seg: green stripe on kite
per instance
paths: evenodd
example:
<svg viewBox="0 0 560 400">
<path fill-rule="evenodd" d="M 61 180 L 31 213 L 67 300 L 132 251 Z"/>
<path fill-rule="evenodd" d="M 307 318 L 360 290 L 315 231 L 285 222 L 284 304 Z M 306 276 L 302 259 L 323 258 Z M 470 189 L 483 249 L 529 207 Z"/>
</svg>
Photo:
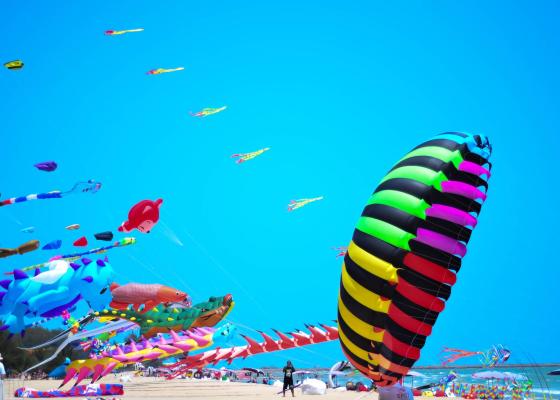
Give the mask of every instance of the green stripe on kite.
<svg viewBox="0 0 560 400">
<path fill-rule="evenodd" d="M 441 182 L 448 180 L 444 173 L 440 171 L 434 171 L 428 168 L 419 166 L 404 166 L 393 170 L 386 175 L 382 180 L 381 183 L 391 179 L 401 178 L 414 180 L 422 183 L 428 186 L 432 186 L 436 189 L 442 191 Z"/>
<path fill-rule="evenodd" d="M 434 146 L 429 146 L 416 149 L 405 155 L 401 160 L 397 161 L 400 162 L 409 158 L 419 156 L 427 156 L 435 158 L 440 160 L 444 162 L 453 162 L 454 166 L 457 168 L 464 159 L 460 151 L 456 150 L 452 151 L 448 149 L 442 147 Z"/>
<path fill-rule="evenodd" d="M 410 250 L 408 243 L 408 241 L 415 238 L 415 236 L 405 231 L 386 222 L 376 219 L 368 217 L 361 217 L 356 225 L 356 229 L 375 237 L 401 249 Z"/>
<path fill-rule="evenodd" d="M 422 199 L 419 199 L 409 194 L 393 190 L 384 190 L 374 193 L 369 199 L 366 205 L 375 204 L 381 204 L 396 208 L 422 219 L 426 218 L 425 211 L 431 206 Z"/>
</svg>

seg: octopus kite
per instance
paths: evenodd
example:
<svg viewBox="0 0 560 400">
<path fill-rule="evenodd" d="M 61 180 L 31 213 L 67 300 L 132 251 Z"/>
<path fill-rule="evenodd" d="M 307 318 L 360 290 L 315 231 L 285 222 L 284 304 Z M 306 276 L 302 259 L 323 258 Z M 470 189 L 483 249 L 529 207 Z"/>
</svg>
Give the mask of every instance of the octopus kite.
<svg viewBox="0 0 560 400">
<path fill-rule="evenodd" d="M 180 71 L 184 70 L 184 67 L 177 67 L 179 68 L 165 69 L 163 68 L 153 69 L 145 73 L 148 75 L 156 75 L 173 72 Z"/>
<path fill-rule="evenodd" d="M 269 148 L 264 148 L 262 149 L 248 153 L 244 153 L 234 154 L 230 157 L 235 158 L 237 158 L 236 163 L 240 164 L 247 161 L 259 156 L 260 155 L 269 150 L 271 149 Z"/>
<path fill-rule="evenodd" d="M 467 245 L 486 197 L 491 165 L 488 160 L 493 149 L 485 136 L 459 133 L 445 133 L 419 145 L 401 159 L 383 179 L 369 199 L 359 219 L 343 263 L 338 305 L 338 319 L 341 347 L 350 362 L 378 386 L 390 386 L 400 381 L 419 358 L 422 349 L 449 297 L 467 249 Z"/>
<path fill-rule="evenodd" d="M 108 30 L 104 32 L 106 36 L 107 35 L 112 36 L 118 35 L 122 35 L 127 33 L 140 32 L 144 31 L 144 29 L 142 28 L 137 28 L 139 29 L 120 30 Z"/>
<path fill-rule="evenodd" d="M 190 112 L 190 115 L 196 117 L 207 117 L 207 116 L 219 113 L 223 111 L 228 107 L 226 106 L 222 106 L 224 107 L 216 108 L 205 108 L 198 112 L 194 113 Z"/>
<path fill-rule="evenodd" d="M 310 203 L 322 200 L 324 197 L 322 196 L 320 197 L 312 198 L 308 198 L 296 200 L 291 200 L 288 206 L 288 211 L 290 212 L 305 206 L 306 205 Z"/>
</svg>

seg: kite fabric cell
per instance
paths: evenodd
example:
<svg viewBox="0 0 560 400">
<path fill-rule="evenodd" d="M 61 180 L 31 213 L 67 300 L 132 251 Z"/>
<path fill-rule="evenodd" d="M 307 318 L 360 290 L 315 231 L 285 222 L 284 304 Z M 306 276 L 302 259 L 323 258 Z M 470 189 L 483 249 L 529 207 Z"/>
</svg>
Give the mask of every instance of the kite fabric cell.
<svg viewBox="0 0 560 400">
<path fill-rule="evenodd" d="M 149 70 L 149 71 L 145 73 L 148 75 L 159 75 L 161 74 L 175 72 L 184 70 L 184 67 L 180 67 L 176 68 L 168 69 L 161 68 Z"/>
<path fill-rule="evenodd" d="M 402 378 L 420 357 L 420 352 L 450 294 L 469 240 L 486 196 L 491 166 L 489 159 L 492 148 L 486 136 L 457 133 L 443 133 L 416 147 L 398 162 L 383 179 L 370 198 L 358 222 L 343 262 L 338 305 L 338 323 L 342 350 L 355 367 L 380 387 L 393 385 Z"/>
<path fill-rule="evenodd" d="M 48 161 L 44 162 L 41 162 L 33 165 L 36 167 L 36 168 L 42 171 L 49 172 L 55 171 L 56 170 L 58 166 L 56 162 L 54 161 Z"/>
<path fill-rule="evenodd" d="M 80 229 L 80 225 L 78 224 L 73 224 L 66 226 L 65 229 L 68 230 L 76 230 Z"/>
<path fill-rule="evenodd" d="M 159 208 L 164 200 L 158 199 L 154 201 L 150 200 L 143 200 L 134 205 L 129 211 L 128 216 L 128 220 L 122 223 L 118 230 L 120 232 L 129 232 L 136 229 L 143 233 L 149 233 L 151 230 L 157 223 L 159 219 Z"/>
<path fill-rule="evenodd" d="M 4 63 L 4 65 L 7 69 L 14 70 L 18 70 L 23 68 L 24 64 L 21 60 L 13 60 L 15 61 L 11 61 Z"/>
<path fill-rule="evenodd" d="M 34 233 L 35 231 L 35 227 L 33 226 L 29 226 L 31 227 L 27 227 L 20 230 L 20 232 L 25 233 Z"/>
<path fill-rule="evenodd" d="M 228 107 L 226 106 L 221 106 L 223 107 L 215 108 L 205 108 L 195 113 L 190 112 L 190 115 L 194 117 L 207 117 L 207 116 L 219 113 L 223 111 Z"/>
<path fill-rule="evenodd" d="M 21 255 L 38 249 L 40 242 L 37 240 L 30 240 L 15 248 L 0 248 L 0 258 L 5 258 L 14 255 Z"/>
<path fill-rule="evenodd" d="M 271 149 L 269 148 L 265 148 L 249 153 L 242 153 L 234 154 L 230 157 L 235 158 L 237 158 L 236 163 L 240 164 L 247 161 L 257 157 L 267 151 Z"/>
</svg>

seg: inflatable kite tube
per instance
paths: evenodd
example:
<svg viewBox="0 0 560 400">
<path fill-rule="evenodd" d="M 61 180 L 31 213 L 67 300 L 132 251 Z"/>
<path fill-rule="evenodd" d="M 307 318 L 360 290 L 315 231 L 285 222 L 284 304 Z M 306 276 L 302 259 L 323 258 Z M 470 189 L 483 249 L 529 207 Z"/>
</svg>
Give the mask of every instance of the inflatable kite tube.
<svg viewBox="0 0 560 400">
<path fill-rule="evenodd" d="M 76 386 L 67 391 L 63 390 L 57 390 L 41 391 L 25 387 L 17 389 L 14 394 L 17 399 L 22 397 L 29 398 L 42 398 L 65 397 L 101 396 L 115 395 L 124 395 L 123 385 L 119 384 L 92 384 L 88 385 L 82 385 Z"/>
<path fill-rule="evenodd" d="M 356 228 L 343 263 L 338 305 L 338 316 L 340 343 L 345 354 L 351 363 L 378 386 L 391 386 L 404 376 L 419 358 L 421 350 L 448 298 L 466 252 L 466 247 L 486 196 L 491 166 L 489 159 L 492 148 L 486 136 L 458 133 L 444 133 L 416 147 L 396 164 L 383 179 L 368 201 Z"/>
</svg>

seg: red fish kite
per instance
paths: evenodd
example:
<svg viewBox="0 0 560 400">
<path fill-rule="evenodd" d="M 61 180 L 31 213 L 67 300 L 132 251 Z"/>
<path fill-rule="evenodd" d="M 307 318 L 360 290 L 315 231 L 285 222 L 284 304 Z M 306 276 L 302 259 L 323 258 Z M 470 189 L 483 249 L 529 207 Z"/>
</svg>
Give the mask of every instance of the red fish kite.
<svg viewBox="0 0 560 400">
<path fill-rule="evenodd" d="M 187 294 L 176 289 L 159 284 L 147 284 L 131 283 L 121 286 L 113 282 L 110 288 L 113 299 L 109 306 L 118 310 L 127 309 L 129 305 L 132 305 L 137 312 L 143 303 L 145 308 L 140 313 L 145 313 L 162 303 L 180 303 L 189 302 L 186 305 L 190 306 L 190 301 Z"/>
</svg>

